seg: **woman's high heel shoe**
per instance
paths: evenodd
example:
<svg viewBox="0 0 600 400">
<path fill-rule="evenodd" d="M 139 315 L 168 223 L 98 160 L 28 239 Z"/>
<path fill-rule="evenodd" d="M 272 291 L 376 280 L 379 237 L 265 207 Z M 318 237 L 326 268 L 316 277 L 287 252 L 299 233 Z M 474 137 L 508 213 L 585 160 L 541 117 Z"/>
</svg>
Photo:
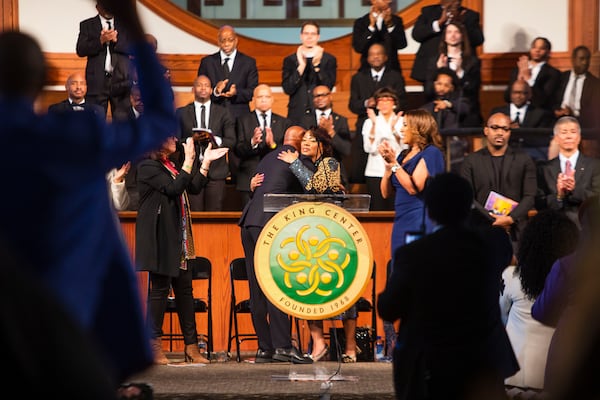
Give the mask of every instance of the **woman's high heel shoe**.
<svg viewBox="0 0 600 400">
<path fill-rule="evenodd" d="M 316 354 L 310 354 L 309 357 L 314 361 L 312 362 L 316 362 L 320 360 L 325 357 L 328 353 L 329 349 L 328 345 L 326 344 L 322 351 L 320 353 Z"/>
<path fill-rule="evenodd" d="M 189 363 L 202 364 L 209 364 L 210 360 L 202 356 L 199 351 L 197 344 L 189 344 L 185 346 L 184 352 L 185 362 Z"/>
</svg>

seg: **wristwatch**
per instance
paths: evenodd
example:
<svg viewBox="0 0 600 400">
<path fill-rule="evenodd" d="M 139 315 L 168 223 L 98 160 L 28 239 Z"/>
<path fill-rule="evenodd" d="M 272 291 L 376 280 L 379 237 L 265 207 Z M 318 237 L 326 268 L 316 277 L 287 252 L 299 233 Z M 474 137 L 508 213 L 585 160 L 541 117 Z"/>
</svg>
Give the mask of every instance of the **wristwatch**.
<svg viewBox="0 0 600 400">
<path fill-rule="evenodd" d="M 392 173 L 394 173 L 395 174 L 400 167 L 400 165 L 396 164 L 394 166 L 393 165 L 391 169 Z"/>
</svg>

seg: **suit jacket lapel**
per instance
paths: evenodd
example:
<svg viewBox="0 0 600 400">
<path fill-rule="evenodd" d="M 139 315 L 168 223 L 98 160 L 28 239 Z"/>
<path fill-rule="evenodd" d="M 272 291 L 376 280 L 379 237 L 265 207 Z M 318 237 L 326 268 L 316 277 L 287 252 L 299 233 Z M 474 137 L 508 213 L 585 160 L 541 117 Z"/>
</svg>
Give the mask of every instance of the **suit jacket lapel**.
<svg viewBox="0 0 600 400">
<path fill-rule="evenodd" d="M 592 79 L 590 72 L 586 73 L 586 78 L 583 84 L 582 92 L 581 95 L 580 102 L 582 105 L 590 103 L 592 101 L 593 91 L 592 85 L 591 82 L 593 78 Z"/>
<path fill-rule="evenodd" d="M 192 122 L 192 126 L 193 128 L 201 126 L 199 124 L 199 122 L 196 118 L 195 108 L 195 104 L 193 103 L 191 103 L 187 111 L 190 122 Z"/>
<path fill-rule="evenodd" d="M 584 182 L 583 178 L 586 173 L 585 168 L 586 167 L 588 163 L 586 158 L 580 153 L 575 168 L 575 182 Z"/>
</svg>

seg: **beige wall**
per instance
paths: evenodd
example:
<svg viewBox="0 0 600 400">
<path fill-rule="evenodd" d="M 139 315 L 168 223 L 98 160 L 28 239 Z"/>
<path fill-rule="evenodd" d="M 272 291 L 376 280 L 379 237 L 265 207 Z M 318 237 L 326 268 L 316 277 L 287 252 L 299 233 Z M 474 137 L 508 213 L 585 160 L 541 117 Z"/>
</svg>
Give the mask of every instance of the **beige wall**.
<svg viewBox="0 0 600 400">
<path fill-rule="evenodd" d="M 483 47 L 484 52 L 499 53 L 526 50 L 532 38 L 539 35 L 548 37 L 553 44 L 555 51 L 568 51 L 568 0 L 484 0 L 482 18 L 486 40 Z M 96 14 L 94 0 L 54 0 L 50 1 L 30 0 L 19 0 L 19 22 L 21 29 L 31 33 L 39 39 L 44 51 L 61 53 L 74 52 L 75 44 L 77 37 L 79 21 Z M 172 26 L 140 4 L 139 9 L 147 30 L 159 39 L 159 52 L 167 54 L 206 54 L 216 51 L 214 46 Z M 410 36 L 411 27 L 406 30 L 409 46 L 400 54 L 413 54 L 419 46 Z M 539 10 L 542 3 L 543 9 Z"/>
</svg>

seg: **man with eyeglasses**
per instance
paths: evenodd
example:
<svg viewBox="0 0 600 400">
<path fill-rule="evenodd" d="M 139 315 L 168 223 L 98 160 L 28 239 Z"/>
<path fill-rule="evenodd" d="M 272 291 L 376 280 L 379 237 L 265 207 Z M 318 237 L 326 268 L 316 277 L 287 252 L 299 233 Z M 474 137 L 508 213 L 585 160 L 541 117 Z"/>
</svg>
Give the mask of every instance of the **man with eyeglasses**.
<svg viewBox="0 0 600 400">
<path fill-rule="evenodd" d="M 341 168 L 341 180 L 343 185 L 347 190 L 348 180 L 347 173 L 343 163 L 343 159 L 351 154 L 351 143 L 352 137 L 349 128 L 347 118 L 332 111 L 332 92 L 326 85 L 319 85 L 312 90 L 314 111 L 309 114 L 305 114 L 302 120 L 301 126 L 307 129 L 318 126 L 324 128 L 328 133 L 331 138 L 331 142 L 333 149 L 333 156 L 340 162 Z"/>
<path fill-rule="evenodd" d="M 509 232 L 515 251 L 521 232 L 527 221 L 529 211 L 534 208 L 534 204 L 537 187 L 536 168 L 534 163 L 528 154 L 510 147 L 511 123 L 509 116 L 502 113 L 496 113 L 490 116 L 484 129 L 485 141 L 485 146 L 481 149 L 468 155 L 465 159 L 462 166 L 461 175 L 470 182 L 474 192 L 474 208 L 470 220 L 473 225 L 490 225 L 503 227 Z M 502 202 L 514 201 L 519 204 L 506 213 L 497 213 L 487 200 L 494 198 L 494 191 Z"/>
<path fill-rule="evenodd" d="M 510 87 L 510 102 L 503 106 L 496 107 L 491 110 L 490 115 L 499 112 L 509 115 L 512 129 L 520 128 L 550 128 L 553 123 L 553 116 L 549 111 L 531 104 L 531 99 L 532 93 L 531 88 L 527 82 L 523 80 L 515 80 Z M 550 134 L 548 129 L 548 134 L 538 134 L 534 136 L 513 138 L 511 141 L 511 146 L 517 146 L 527 152 L 535 161 L 540 160 L 547 160 L 548 146 L 550 142 Z"/>
<path fill-rule="evenodd" d="M 255 59 L 252 57 L 238 51 L 238 38 L 233 26 L 225 25 L 218 30 L 218 39 L 219 51 L 203 58 L 200 63 L 197 76 L 205 75 L 210 79 L 213 89 L 211 101 L 216 104 L 227 107 L 234 119 L 247 113 L 251 110 L 248 105 L 252 98 L 254 90 L 258 84 L 258 72 Z"/>
<path fill-rule="evenodd" d="M 236 189 L 240 194 L 243 208 L 251 198 L 251 179 L 256 172 L 256 168 L 263 157 L 283 144 L 285 132 L 292 124 L 290 120 L 281 115 L 274 113 L 272 108 L 274 103 L 272 90 L 267 84 L 260 84 L 254 89 L 253 102 L 253 111 L 240 116 L 236 121 L 236 144 L 234 148 L 235 155 L 240 159 L 239 166 L 236 175 Z"/>
<path fill-rule="evenodd" d="M 325 85 L 330 91 L 336 83 L 337 63 L 335 56 L 326 52 L 318 43 L 320 36 L 320 26 L 314 21 L 307 21 L 302 24 L 300 34 L 301 44 L 294 53 L 286 57 L 283 62 L 282 75 L 282 86 L 284 91 L 289 97 L 287 118 L 297 125 L 301 124 L 303 116 L 313 111 L 312 90 L 318 85 Z"/>
</svg>

